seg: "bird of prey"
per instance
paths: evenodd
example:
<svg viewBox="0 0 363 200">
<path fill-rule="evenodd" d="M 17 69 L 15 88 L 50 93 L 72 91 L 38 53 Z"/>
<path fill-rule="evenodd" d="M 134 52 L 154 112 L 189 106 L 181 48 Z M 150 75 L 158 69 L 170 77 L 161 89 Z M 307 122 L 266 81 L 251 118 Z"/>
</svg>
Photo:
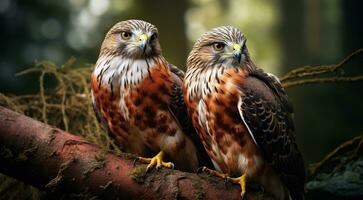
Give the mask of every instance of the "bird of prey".
<svg viewBox="0 0 363 200">
<path fill-rule="evenodd" d="M 99 119 L 107 128 L 110 134 L 122 150 L 138 155 L 140 160 L 149 164 L 147 169 L 164 167 L 173 168 L 175 163 L 176 168 L 188 171 L 196 170 L 201 165 L 212 165 L 210 160 L 201 143 L 188 117 L 182 94 L 182 81 L 184 77 L 184 73 L 176 67 L 168 63 L 162 55 L 158 37 L 158 30 L 153 24 L 140 20 L 128 20 L 119 22 L 112 27 L 105 36 L 95 68 L 91 76 L 92 97 L 94 109 Z M 167 159 L 173 162 L 163 162 Z"/>
<path fill-rule="evenodd" d="M 236 28 L 229 26 L 221 26 L 203 34 L 195 44 L 187 60 L 187 70 L 183 86 L 183 92 L 189 114 L 201 140 L 215 167 L 219 171 L 206 170 L 215 175 L 224 177 L 241 186 L 241 195 L 244 196 L 249 183 L 261 186 L 267 194 L 271 194 L 276 199 L 289 199 L 298 200 L 303 199 L 305 172 L 302 156 L 298 149 L 294 135 L 294 125 L 292 119 L 292 107 L 278 79 L 271 74 L 266 73 L 254 65 L 249 55 L 244 34 Z"/>
</svg>

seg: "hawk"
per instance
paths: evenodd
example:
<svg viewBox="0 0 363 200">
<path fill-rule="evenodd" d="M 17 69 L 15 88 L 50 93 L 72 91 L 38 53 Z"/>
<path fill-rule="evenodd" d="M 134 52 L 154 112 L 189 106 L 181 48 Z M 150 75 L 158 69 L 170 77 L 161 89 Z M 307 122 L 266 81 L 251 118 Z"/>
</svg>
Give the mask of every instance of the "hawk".
<svg viewBox="0 0 363 200">
<path fill-rule="evenodd" d="M 172 64 L 168 63 L 162 55 L 158 37 L 158 30 L 153 24 L 140 20 L 128 20 L 119 22 L 112 27 L 105 36 L 95 68 L 91 76 L 92 97 L 94 109 L 99 119 L 107 128 L 110 134 L 122 150 L 140 156 L 139 160 L 149 164 L 147 169 L 164 167 L 173 168 L 175 164 L 178 169 L 193 171 L 201 165 L 211 165 L 210 160 L 201 143 L 188 117 L 182 94 L 182 81 L 185 74 Z M 173 162 L 164 162 L 165 158 Z"/>
<path fill-rule="evenodd" d="M 240 184 L 242 198 L 246 191 L 246 184 L 256 184 L 262 187 L 266 193 L 271 194 L 276 199 L 291 199 L 298 200 L 303 199 L 305 174 L 304 163 L 294 138 L 294 125 L 292 119 L 292 107 L 278 79 L 271 74 L 266 73 L 255 66 L 249 55 L 244 34 L 236 28 L 229 26 L 221 26 L 203 34 L 195 44 L 187 60 L 187 70 L 183 86 L 184 97 L 190 116 L 200 138 L 217 171 L 206 170 L 213 174 L 230 179 L 234 183 Z"/>
</svg>

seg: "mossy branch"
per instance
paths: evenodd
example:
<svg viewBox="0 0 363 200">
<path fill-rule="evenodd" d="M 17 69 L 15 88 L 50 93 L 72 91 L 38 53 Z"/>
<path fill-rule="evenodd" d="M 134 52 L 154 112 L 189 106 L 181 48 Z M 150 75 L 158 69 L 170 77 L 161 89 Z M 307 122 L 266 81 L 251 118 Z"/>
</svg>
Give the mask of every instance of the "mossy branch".
<svg viewBox="0 0 363 200">
<path fill-rule="evenodd" d="M 84 199 L 184 199 L 197 199 L 201 196 L 205 199 L 241 199 L 238 185 L 225 184 L 223 180 L 203 174 L 188 173 L 175 170 L 163 169 L 146 174 L 146 166 L 138 163 L 134 166 L 128 155 L 122 153 L 117 156 L 105 151 L 93 144 L 79 137 L 49 126 L 33 119 L 0 106 L 0 172 L 18 179 L 50 193 L 70 194 L 84 197 Z M 248 200 L 258 198 L 257 194 L 251 192 L 246 195 Z M 263 200 L 267 200 L 272 198 L 264 197 Z"/>
<path fill-rule="evenodd" d="M 337 64 L 328 65 L 314 66 L 305 66 L 294 69 L 289 72 L 280 79 L 282 83 L 283 87 L 287 88 L 290 87 L 308 84 L 317 83 L 345 82 L 359 81 L 363 80 L 363 75 L 351 76 L 344 76 L 344 72 L 343 67 L 350 61 L 354 58 L 358 56 L 363 54 L 363 48 L 357 50 L 350 54 Z"/>
<path fill-rule="evenodd" d="M 339 146 L 330 153 L 327 155 L 320 161 L 316 163 L 310 164 L 308 170 L 308 178 L 314 177 L 317 173 L 318 172 L 330 171 L 330 172 L 334 171 L 341 170 L 344 165 L 358 158 L 363 152 L 363 134 L 361 135 L 356 137 L 346 142 L 345 142 Z M 342 157 L 345 157 L 344 162 L 341 162 Z"/>
</svg>

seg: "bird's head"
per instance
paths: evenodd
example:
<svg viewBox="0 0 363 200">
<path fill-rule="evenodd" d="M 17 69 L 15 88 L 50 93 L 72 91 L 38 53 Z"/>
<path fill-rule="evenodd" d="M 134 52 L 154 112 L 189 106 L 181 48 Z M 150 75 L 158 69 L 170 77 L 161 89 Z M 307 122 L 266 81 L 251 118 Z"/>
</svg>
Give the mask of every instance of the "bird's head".
<svg viewBox="0 0 363 200">
<path fill-rule="evenodd" d="M 140 20 L 126 20 L 118 23 L 113 26 L 106 35 L 101 48 L 100 56 L 107 55 L 122 56 L 125 58 L 135 59 L 146 58 L 161 55 L 161 49 L 158 38 L 158 32 L 157 28 L 153 25 L 147 22 Z"/>
<path fill-rule="evenodd" d="M 211 67 L 215 66 L 232 67 L 242 67 L 250 61 L 248 51 L 246 45 L 246 39 L 241 31 L 234 27 L 228 26 L 223 26 L 215 28 L 210 31 L 203 34 L 197 41 L 194 45 L 192 50 L 188 57 L 187 64 L 188 68 L 191 67 Z"/>
</svg>

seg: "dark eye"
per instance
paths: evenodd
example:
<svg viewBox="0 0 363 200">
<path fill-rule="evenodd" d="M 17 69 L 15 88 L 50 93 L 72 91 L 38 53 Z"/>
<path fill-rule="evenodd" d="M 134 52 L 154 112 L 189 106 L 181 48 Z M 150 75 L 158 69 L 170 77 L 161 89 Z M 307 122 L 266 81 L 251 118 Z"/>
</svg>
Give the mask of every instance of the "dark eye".
<svg viewBox="0 0 363 200">
<path fill-rule="evenodd" d="M 133 33 L 127 32 L 121 32 L 121 35 L 122 39 L 127 40 L 129 40 L 131 38 L 132 34 Z"/>
<path fill-rule="evenodd" d="M 154 33 L 150 38 L 150 40 L 153 40 L 158 38 L 158 34 L 156 33 Z"/>
<path fill-rule="evenodd" d="M 220 43 L 218 42 L 213 44 L 213 48 L 217 51 L 220 51 L 224 49 L 225 45 L 224 43 Z"/>
</svg>

